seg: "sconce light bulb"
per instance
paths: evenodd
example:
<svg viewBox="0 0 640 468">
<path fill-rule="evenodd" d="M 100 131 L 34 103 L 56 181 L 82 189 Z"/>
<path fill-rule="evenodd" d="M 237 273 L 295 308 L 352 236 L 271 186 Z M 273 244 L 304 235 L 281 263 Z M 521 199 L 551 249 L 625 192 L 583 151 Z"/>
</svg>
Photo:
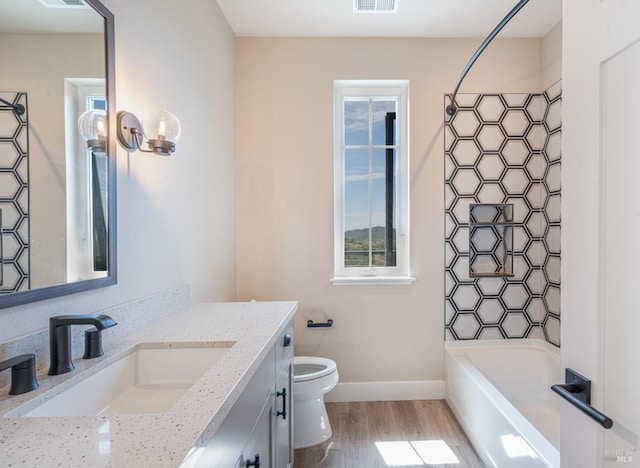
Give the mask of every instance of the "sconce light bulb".
<svg viewBox="0 0 640 468">
<path fill-rule="evenodd" d="M 106 138 L 106 130 L 105 123 L 103 119 L 101 119 L 96 122 L 96 128 L 97 132 L 100 137 Z"/>
<path fill-rule="evenodd" d="M 175 144 L 179 141 L 181 134 L 181 125 L 179 119 L 173 114 L 165 110 L 161 110 L 152 113 L 142 121 L 142 125 L 149 149 L 155 153 L 161 155 L 171 155 L 175 148 Z"/>
<path fill-rule="evenodd" d="M 162 139 L 171 141 L 175 143 L 179 141 L 181 134 L 181 127 L 179 119 L 173 114 L 165 110 L 162 110 L 151 113 L 143 119 L 142 124 L 145 136 L 148 140 L 155 139 Z"/>
<path fill-rule="evenodd" d="M 87 148 L 92 150 L 97 153 L 102 153 L 106 152 L 107 127 L 106 123 L 107 115 L 104 110 L 95 109 L 84 112 L 78 119 L 78 129 L 82 137 L 87 143 Z"/>
<path fill-rule="evenodd" d="M 166 123 L 163 116 L 162 118 L 161 116 L 159 123 L 158 135 L 158 139 L 166 139 Z"/>
</svg>

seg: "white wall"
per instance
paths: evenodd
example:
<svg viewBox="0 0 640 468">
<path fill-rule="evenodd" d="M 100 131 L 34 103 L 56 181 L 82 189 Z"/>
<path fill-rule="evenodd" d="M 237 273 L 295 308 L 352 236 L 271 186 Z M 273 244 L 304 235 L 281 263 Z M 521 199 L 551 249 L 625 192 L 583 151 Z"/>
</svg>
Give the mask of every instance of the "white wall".
<svg viewBox="0 0 640 468">
<path fill-rule="evenodd" d="M 542 38 L 541 60 L 542 68 L 542 88 L 546 89 L 558 81 L 562 79 L 562 20 L 557 25 L 552 28 L 546 36 Z"/>
<path fill-rule="evenodd" d="M 599 57 L 600 45 L 598 32 L 600 1 L 564 0 L 563 72 L 562 211 L 562 331 L 562 367 L 569 367 L 594 380 L 592 387 L 592 403 L 599 408 L 598 363 L 601 350 L 597 344 L 601 333 L 598 312 L 600 301 L 600 263 L 597 253 L 601 245 L 599 237 L 600 229 L 600 146 L 599 135 L 601 127 L 598 96 L 601 90 Z M 581 447 L 579 451 L 563 451 L 562 464 L 570 468 L 597 466 L 598 440 L 602 440 L 602 433 L 596 424 L 586 423 L 583 415 L 570 405 L 564 404 L 560 407 L 563 427 L 579 426 L 579 431 L 562 430 L 561 443 L 563 447 Z"/>
<path fill-rule="evenodd" d="M 176 114 L 183 123 L 183 136 L 174 155 L 169 158 L 138 153 L 128 154 L 118 148 L 118 285 L 102 289 L 0 311 L 0 341 L 46 327 L 48 316 L 64 313 L 86 313 L 100 310 L 185 283 L 190 285 L 193 301 L 232 300 L 235 296 L 235 98 L 235 38 L 216 3 L 193 0 L 164 3 L 160 9 L 155 1 L 102 0 L 116 16 L 116 108 L 135 112 L 141 117 L 156 108 L 165 108 Z"/>
<path fill-rule="evenodd" d="M 443 137 L 444 93 L 451 93 L 460 72 L 481 41 L 477 40 L 239 38 L 237 55 L 238 117 L 237 142 L 237 187 L 238 299 L 276 300 L 281 298 L 301 301 L 296 320 L 296 354 L 324 355 L 337 361 L 342 382 L 352 382 L 441 380 L 443 376 L 444 316 L 444 196 Z M 413 286 L 332 286 L 329 282 L 333 269 L 333 83 L 335 79 L 410 79 L 411 226 L 412 274 L 418 279 Z M 468 75 L 460 92 L 541 92 L 541 40 L 494 40 Z M 333 329 L 306 329 L 306 320 L 322 321 L 328 318 L 335 320 Z"/>
</svg>

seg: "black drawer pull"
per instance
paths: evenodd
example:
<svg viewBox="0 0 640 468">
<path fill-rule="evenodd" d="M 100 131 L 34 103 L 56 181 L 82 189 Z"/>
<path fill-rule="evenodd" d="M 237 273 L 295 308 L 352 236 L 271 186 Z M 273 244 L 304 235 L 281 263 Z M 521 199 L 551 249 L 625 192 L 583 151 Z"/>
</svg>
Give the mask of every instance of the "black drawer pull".
<svg viewBox="0 0 640 468">
<path fill-rule="evenodd" d="M 286 388 L 282 388 L 282 392 L 277 392 L 276 395 L 278 397 L 282 396 L 283 398 L 283 410 L 281 411 L 277 411 L 276 416 L 276 417 L 281 416 L 283 417 L 283 420 L 286 420 L 287 414 L 287 410 L 286 412 L 287 406 L 287 393 Z"/>
</svg>

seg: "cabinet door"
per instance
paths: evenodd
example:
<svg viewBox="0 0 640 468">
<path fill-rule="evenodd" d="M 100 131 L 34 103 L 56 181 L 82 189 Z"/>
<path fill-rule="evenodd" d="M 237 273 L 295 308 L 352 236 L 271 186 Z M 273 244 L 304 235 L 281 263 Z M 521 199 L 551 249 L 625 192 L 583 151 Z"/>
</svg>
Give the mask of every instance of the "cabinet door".
<svg viewBox="0 0 640 468">
<path fill-rule="evenodd" d="M 255 466 L 261 468 L 273 468 L 273 424 L 272 413 L 275 411 L 273 398 L 269 398 L 262 410 L 251 433 L 239 460 L 235 467 L 240 468 L 244 468 L 248 466 Z M 257 455 L 259 458 L 259 465 L 247 465 L 247 463 L 255 463 Z"/>
<path fill-rule="evenodd" d="M 292 402 L 293 398 L 293 363 L 291 357 L 286 365 L 282 366 L 276 381 L 276 398 L 274 418 L 275 418 L 275 444 L 274 448 L 275 454 L 275 468 L 291 468 L 293 464 L 293 406 Z"/>
<path fill-rule="evenodd" d="M 294 342 L 293 344 L 294 326 L 293 318 L 286 325 L 284 330 L 278 339 L 275 346 L 276 372 L 276 379 L 282 365 L 287 364 L 293 354 Z"/>
</svg>

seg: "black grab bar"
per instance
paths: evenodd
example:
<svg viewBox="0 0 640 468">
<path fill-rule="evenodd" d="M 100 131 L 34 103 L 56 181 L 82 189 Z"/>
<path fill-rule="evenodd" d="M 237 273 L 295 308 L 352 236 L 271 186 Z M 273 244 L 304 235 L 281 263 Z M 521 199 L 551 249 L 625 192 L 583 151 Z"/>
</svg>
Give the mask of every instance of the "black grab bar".
<svg viewBox="0 0 640 468">
<path fill-rule="evenodd" d="M 307 327 L 312 328 L 325 328 L 332 327 L 333 323 L 333 319 L 328 319 L 327 322 L 321 323 L 314 323 L 313 320 L 308 320 L 307 323 Z"/>
<path fill-rule="evenodd" d="M 556 384 L 551 386 L 551 389 L 570 403 L 575 406 L 606 429 L 610 429 L 613 425 L 613 420 L 597 410 L 590 405 L 590 399 L 591 381 L 569 368 L 565 370 L 565 384 Z"/>
</svg>

